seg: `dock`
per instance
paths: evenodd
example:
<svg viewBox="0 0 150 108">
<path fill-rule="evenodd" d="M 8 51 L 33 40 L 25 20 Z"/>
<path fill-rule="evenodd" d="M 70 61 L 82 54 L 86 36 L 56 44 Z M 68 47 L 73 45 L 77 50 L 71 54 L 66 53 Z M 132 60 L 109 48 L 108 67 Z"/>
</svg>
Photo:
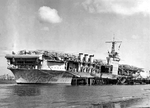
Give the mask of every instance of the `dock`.
<svg viewBox="0 0 150 108">
<path fill-rule="evenodd" d="M 95 78 L 80 77 L 74 77 L 72 80 L 71 85 L 75 86 L 82 85 L 92 86 L 93 85 L 141 85 L 150 84 L 150 79 L 133 79 L 129 77 L 125 78 L 126 77 L 114 79 L 105 78 L 101 78 L 93 77 Z"/>
</svg>

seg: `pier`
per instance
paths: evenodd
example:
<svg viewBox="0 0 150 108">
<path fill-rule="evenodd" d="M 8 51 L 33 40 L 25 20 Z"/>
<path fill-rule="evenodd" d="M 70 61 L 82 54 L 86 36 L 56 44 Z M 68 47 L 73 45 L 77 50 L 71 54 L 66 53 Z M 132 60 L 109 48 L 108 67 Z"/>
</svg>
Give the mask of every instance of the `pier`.
<svg viewBox="0 0 150 108">
<path fill-rule="evenodd" d="M 150 79 L 134 79 L 130 77 L 124 77 L 115 79 L 103 78 L 99 78 L 95 77 L 93 78 L 79 77 L 74 77 L 72 80 L 71 85 L 75 86 L 82 85 L 90 86 L 95 85 L 141 85 L 150 84 Z"/>
</svg>

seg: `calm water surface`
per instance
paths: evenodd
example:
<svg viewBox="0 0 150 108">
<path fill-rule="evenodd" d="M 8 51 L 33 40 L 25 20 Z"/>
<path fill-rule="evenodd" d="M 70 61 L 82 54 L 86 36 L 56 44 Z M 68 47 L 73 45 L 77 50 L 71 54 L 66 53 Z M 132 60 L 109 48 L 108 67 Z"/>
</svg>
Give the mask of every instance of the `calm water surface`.
<svg viewBox="0 0 150 108">
<path fill-rule="evenodd" d="M 29 85 L 25 85 L 19 84 L 20 85 L 14 84 L 0 84 L 0 108 L 123 108 L 146 107 L 150 107 L 150 102 L 149 104 L 150 98 L 150 85 L 142 85 L 126 86 L 122 85 L 96 86 L 77 86 L 57 85 L 32 85 L 34 84 Z"/>
</svg>

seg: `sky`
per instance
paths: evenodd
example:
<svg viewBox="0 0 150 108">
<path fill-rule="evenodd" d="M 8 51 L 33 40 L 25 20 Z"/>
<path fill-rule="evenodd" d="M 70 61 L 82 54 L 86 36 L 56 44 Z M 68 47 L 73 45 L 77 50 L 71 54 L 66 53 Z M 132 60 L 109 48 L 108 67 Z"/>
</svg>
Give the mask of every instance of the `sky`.
<svg viewBox="0 0 150 108">
<path fill-rule="evenodd" d="M 51 50 L 77 54 L 81 52 L 95 55 L 95 58 L 105 60 L 108 51 L 111 47 L 111 44 L 104 43 L 113 39 L 113 36 L 117 40 L 122 42 L 120 49 L 118 49 L 119 43 L 116 47 L 116 51 L 118 51 L 121 59 L 120 64 L 127 64 L 147 69 L 150 69 L 149 65 L 150 63 L 150 24 L 150 0 L 0 0 L 0 64 L 0 74 L 11 73 L 7 68 L 7 63 L 5 57 L 5 55 L 13 51 L 24 50 Z"/>
</svg>

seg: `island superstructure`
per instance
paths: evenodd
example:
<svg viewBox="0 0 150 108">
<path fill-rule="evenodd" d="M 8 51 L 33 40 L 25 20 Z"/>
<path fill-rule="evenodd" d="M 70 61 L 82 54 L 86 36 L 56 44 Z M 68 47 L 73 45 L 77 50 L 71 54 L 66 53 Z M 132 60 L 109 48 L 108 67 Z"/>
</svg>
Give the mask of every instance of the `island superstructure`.
<svg viewBox="0 0 150 108">
<path fill-rule="evenodd" d="M 117 75 L 118 75 L 118 68 L 120 59 L 119 56 L 118 52 L 115 51 L 115 44 L 120 43 L 119 49 L 120 48 L 122 41 L 115 41 L 115 38 L 113 38 L 113 41 L 108 41 L 105 43 L 111 43 L 112 45 L 111 52 L 108 52 L 107 63 L 109 65 L 113 66 L 112 74 Z"/>
</svg>

